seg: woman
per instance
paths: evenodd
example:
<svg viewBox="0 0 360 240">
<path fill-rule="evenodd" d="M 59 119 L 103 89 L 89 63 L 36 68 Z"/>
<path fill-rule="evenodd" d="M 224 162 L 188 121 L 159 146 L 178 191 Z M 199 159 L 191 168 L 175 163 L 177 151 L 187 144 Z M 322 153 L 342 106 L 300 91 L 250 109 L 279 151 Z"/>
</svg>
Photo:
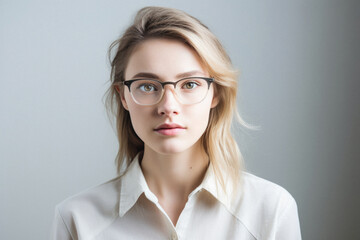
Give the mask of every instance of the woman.
<svg viewBox="0 0 360 240">
<path fill-rule="evenodd" d="M 110 87 L 107 94 L 108 107 L 115 116 L 119 145 L 117 160 L 119 177 L 70 198 L 57 206 L 52 239 L 239 239 L 301 239 L 296 202 L 288 192 L 279 186 L 245 172 L 242 166 L 241 154 L 230 132 L 230 128 L 236 105 L 237 76 L 225 51 L 214 35 L 198 20 L 179 10 L 155 7 L 146 7 L 138 12 L 133 23 L 120 38 L 109 47 L 116 52 L 111 61 L 112 70 Z"/>
</svg>

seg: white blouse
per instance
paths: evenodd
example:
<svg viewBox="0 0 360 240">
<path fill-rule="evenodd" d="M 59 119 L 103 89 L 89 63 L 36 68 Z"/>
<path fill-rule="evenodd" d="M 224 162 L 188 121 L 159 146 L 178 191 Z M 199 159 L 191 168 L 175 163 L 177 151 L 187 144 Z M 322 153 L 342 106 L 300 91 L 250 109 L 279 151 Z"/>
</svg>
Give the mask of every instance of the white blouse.
<svg viewBox="0 0 360 240">
<path fill-rule="evenodd" d="M 232 200 L 225 194 L 217 192 L 216 179 L 210 164 L 203 181 L 189 196 L 186 204 L 178 219 L 175 227 L 172 222 L 159 203 L 157 198 L 149 189 L 137 159 L 131 163 L 126 174 L 83 192 L 64 201 L 57 206 L 52 231 L 52 239 L 61 240 L 76 240 L 163 239 L 222 239 L 259 240 L 296 240 L 301 239 L 301 235 L 296 202 L 292 196 L 283 188 L 275 184 L 245 172 L 242 176 L 241 191 L 236 198 Z"/>
</svg>

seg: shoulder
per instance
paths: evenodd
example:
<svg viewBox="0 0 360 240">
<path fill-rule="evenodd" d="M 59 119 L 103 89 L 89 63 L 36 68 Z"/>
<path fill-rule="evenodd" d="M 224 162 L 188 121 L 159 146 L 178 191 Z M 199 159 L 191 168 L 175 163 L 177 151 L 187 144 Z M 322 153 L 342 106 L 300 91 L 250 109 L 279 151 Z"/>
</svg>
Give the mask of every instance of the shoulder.
<svg viewBox="0 0 360 240">
<path fill-rule="evenodd" d="M 242 192 L 243 197 L 259 203 L 260 204 L 265 204 L 270 207 L 276 205 L 283 204 L 289 201 L 294 201 L 294 199 L 290 193 L 286 189 L 279 185 L 270 181 L 254 175 L 248 172 L 243 172 Z"/>
<path fill-rule="evenodd" d="M 297 209 L 295 200 L 289 192 L 279 185 L 259 177 L 247 172 L 243 172 L 241 186 L 241 190 L 231 206 L 231 211 L 246 227 L 251 233 L 259 239 L 263 239 L 265 236 L 269 236 L 275 233 L 277 226 L 283 215 L 287 213 L 289 208 L 293 209 Z"/>
<path fill-rule="evenodd" d="M 77 212 L 83 210 L 89 211 L 91 208 L 102 209 L 112 206 L 113 207 L 118 201 L 121 186 L 120 177 L 115 178 L 110 180 L 106 182 L 96 186 L 92 187 L 77 194 L 66 199 L 56 206 L 61 212 Z"/>
<path fill-rule="evenodd" d="M 78 194 L 68 198 L 56 206 L 56 210 L 59 217 L 65 225 L 71 235 L 76 235 L 80 232 L 92 234 L 99 232 L 113 222 L 117 218 L 118 214 L 119 203 L 121 183 L 121 178 L 118 177 L 104 183 L 81 192 Z"/>
</svg>

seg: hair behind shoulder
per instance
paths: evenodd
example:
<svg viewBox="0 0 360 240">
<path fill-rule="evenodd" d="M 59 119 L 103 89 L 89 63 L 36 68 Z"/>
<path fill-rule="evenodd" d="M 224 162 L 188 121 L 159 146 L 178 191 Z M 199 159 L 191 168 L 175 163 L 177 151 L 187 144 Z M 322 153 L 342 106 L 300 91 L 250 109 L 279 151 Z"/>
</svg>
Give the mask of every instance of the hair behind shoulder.
<svg viewBox="0 0 360 240">
<path fill-rule="evenodd" d="M 120 38 L 112 43 L 109 49 L 109 57 L 111 64 L 111 85 L 106 93 L 106 105 L 110 119 L 115 119 L 119 148 L 116 160 L 119 175 L 123 166 L 126 169 L 137 154 L 143 151 L 144 143 L 136 134 L 132 126 L 129 113 L 122 105 L 120 95 L 123 91 L 123 85 L 119 85 L 119 93 L 115 88 L 115 84 L 124 80 L 124 74 L 128 60 L 134 48 L 140 43 L 150 38 L 169 38 L 183 42 L 195 50 L 209 73 L 215 80 L 215 91 L 219 98 L 219 103 L 215 108 L 211 109 L 208 126 L 202 138 L 203 146 L 208 155 L 218 182 L 223 190 L 226 191 L 228 183 L 233 183 L 233 189 L 237 189 L 241 172 L 244 167 L 241 153 L 236 142 L 231 134 L 231 127 L 234 116 L 238 119 L 241 125 L 245 127 L 250 127 L 238 114 L 236 105 L 237 83 L 238 73 L 233 67 L 229 57 L 221 44 L 211 31 L 197 19 L 180 10 L 161 7 L 146 7 L 139 10 L 135 17 L 133 24 L 128 28 Z"/>
</svg>

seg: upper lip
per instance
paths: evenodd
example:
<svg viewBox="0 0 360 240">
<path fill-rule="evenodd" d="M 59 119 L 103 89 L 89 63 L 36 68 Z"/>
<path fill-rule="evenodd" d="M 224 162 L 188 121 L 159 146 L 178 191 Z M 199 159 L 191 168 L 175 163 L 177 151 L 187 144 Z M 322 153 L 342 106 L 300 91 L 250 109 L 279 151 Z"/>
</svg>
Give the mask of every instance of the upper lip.
<svg viewBox="0 0 360 240">
<path fill-rule="evenodd" d="M 180 128 L 186 128 L 178 124 L 174 123 L 165 123 L 163 124 L 162 124 L 156 127 L 154 130 L 165 129 Z"/>
</svg>

